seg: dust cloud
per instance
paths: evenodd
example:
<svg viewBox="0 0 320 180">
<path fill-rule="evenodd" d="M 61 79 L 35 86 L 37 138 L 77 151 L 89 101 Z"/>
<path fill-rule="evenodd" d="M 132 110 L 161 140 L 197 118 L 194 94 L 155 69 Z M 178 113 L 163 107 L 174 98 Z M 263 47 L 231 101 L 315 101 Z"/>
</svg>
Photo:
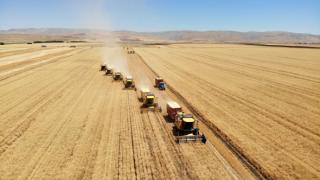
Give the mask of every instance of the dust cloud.
<svg viewBox="0 0 320 180">
<path fill-rule="evenodd" d="M 117 37 L 113 35 L 112 30 L 116 29 L 112 25 L 109 14 L 107 11 L 107 7 L 113 3 L 127 4 L 132 4 L 132 2 L 130 3 L 129 0 L 124 1 L 124 0 L 117 1 L 113 0 L 72 0 L 68 1 L 70 6 L 72 8 L 71 12 L 77 16 L 79 20 L 79 24 L 81 27 L 85 27 L 92 30 L 90 34 L 95 34 L 99 39 L 96 40 L 104 43 L 106 47 L 101 49 L 100 53 L 102 58 L 101 60 L 101 64 L 106 64 L 114 68 L 114 70 L 119 71 L 125 75 L 123 76 L 131 75 L 129 70 L 127 61 L 126 56 L 123 55 L 123 47 L 117 42 L 119 41 Z"/>
</svg>

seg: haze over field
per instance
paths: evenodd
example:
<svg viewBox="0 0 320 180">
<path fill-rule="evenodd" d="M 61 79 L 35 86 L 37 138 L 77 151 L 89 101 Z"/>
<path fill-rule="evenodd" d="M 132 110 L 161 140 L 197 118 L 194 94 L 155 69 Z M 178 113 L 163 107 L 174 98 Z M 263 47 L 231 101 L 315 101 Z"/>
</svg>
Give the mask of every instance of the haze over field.
<svg viewBox="0 0 320 180">
<path fill-rule="evenodd" d="M 113 31 L 82 29 L 51 28 L 50 28 L 31 28 L 27 29 L 13 29 L 2 31 L 0 31 L 0 41 L 7 42 L 24 42 L 38 40 L 79 40 L 96 41 L 112 43 L 113 42 L 131 42 L 140 43 L 163 42 L 209 42 L 220 43 L 225 42 L 232 43 L 230 42 L 243 43 L 247 42 L 250 43 L 290 43 L 288 44 L 297 43 L 320 43 L 320 35 L 284 32 L 248 32 L 226 31 L 176 31 L 154 32 L 144 32 L 122 31 Z"/>
</svg>

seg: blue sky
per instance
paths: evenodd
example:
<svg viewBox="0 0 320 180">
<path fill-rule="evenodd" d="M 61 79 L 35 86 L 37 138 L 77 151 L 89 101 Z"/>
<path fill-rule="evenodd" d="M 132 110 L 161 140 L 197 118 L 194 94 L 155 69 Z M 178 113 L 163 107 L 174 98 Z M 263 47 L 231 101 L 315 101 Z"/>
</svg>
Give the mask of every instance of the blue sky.
<svg viewBox="0 0 320 180">
<path fill-rule="evenodd" d="M 100 28 L 116 30 L 151 31 L 180 30 L 198 30 L 202 31 L 209 30 L 259 31 L 286 31 L 307 33 L 320 34 L 320 0 L 0 0 L 0 29 L 38 27 L 55 27 L 78 28 Z"/>
</svg>

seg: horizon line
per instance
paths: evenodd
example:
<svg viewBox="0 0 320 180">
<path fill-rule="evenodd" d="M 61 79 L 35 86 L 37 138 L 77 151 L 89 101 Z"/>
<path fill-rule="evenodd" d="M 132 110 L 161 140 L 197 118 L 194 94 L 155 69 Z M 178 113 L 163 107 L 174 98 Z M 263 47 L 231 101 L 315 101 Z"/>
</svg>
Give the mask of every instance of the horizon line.
<svg viewBox="0 0 320 180">
<path fill-rule="evenodd" d="M 299 32 L 280 30 L 260 31 L 254 31 L 256 30 L 251 31 L 247 31 L 227 30 L 213 30 L 215 29 L 207 30 L 193 30 L 189 29 L 173 30 L 152 31 L 146 31 L 128 30 L 122 29 L 112 30 L 108 29 L 92 28 L 81 28 L 63 27 L 28 27 L 24 28 L 14 28 L 0 29 L 0 32 L 3 31 L 21 30 L 26 29 L 59 29 L 78 30 L 89 30 L 112 32 L 128 32 L 147 33 L 154 33 L 173 32 L 230 32 L 249 33 L 285 33 L 304 34 L 320 36 L 320 34 L 304 32 Z"/>
</svg>

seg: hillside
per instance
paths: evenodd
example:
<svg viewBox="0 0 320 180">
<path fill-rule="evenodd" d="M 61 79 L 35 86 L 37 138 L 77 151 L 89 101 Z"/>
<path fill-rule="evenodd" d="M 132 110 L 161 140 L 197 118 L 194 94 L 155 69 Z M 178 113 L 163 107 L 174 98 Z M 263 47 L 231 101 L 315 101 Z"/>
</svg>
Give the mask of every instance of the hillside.
<svg viewBox="0 0 320 180">
<path fill-rule="evenodd" d="M 50 40 L 54 39 L 63 40 L 79 40 L 98 41 L 111 40 L 118 42 L 133 42 L 137 43 L 156 42 L 219 42 L 254 43 L 271 43 L 294 44 L 301 43 L 306 44 L 320 43 L 320 35 L 319 35 L 285 32 L 247 32 L 225 31 L 176 31 L 154 32 L 144 32 L 122 31 L 108 31 L 102 30 L 80 29 L 52 28 L 30 28 L 26 29 L 20 29 L 0 30 L 0 42 L 25 42 L 35 40 Z"/>
</svg>

